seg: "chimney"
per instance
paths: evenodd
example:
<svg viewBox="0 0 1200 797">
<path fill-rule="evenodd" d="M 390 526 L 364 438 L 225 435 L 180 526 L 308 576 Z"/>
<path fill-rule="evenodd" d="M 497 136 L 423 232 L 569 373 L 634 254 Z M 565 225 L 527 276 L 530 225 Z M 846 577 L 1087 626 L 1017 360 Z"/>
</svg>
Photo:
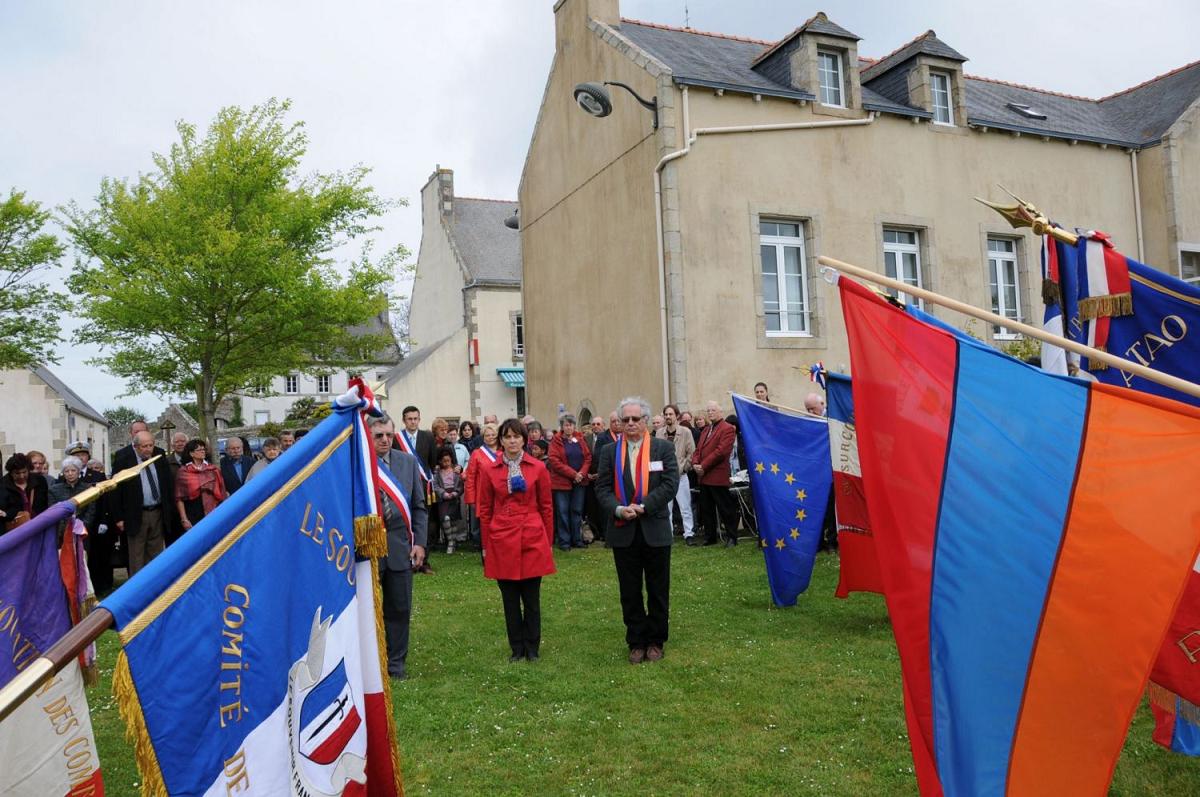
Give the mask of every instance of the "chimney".
<svg viewBox="0 0 1200 797">
<path fill-rule="evenodd" d="M 453 212 L 454 193 L 453 184 L 453 171 L 450 169 L 443 169 L 439 166 L 437 170 L 438 190 L 440 209 L 443 216 L 450 216 Z"/>
</svg>

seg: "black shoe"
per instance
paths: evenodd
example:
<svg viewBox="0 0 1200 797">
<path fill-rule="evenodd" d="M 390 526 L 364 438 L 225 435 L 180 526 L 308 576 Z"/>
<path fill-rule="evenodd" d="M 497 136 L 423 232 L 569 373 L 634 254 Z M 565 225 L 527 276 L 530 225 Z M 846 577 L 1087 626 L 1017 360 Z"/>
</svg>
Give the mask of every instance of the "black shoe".
<svg viewBox="0 0 1200 797">
<path fill-rule="evenodd" d="M 719 540 L 715 539 L 706 539 L 702 544 L 703 547 L 705 547 L 719 544 Z"/>
<path fill-rule="evenodd" d="M 535 663 L 539 661 L 539 654 L 536 652 L 530 652 L 526 654 L 527 660 L 532 663 Z"/>
<path fill-rule="evenodd" d="M 730 538 L 726 540 L 725 545 L 726 548 L 735 547 L 737 544 L 737 538 Z"/>
<path fill-rule="evenodd" d="M 700 543 L 694 536 L 685 538 L 685 544 L 692 547 L 700 545 Z"/>
<path fill-rule="evenodd" d="M 524 654 L 513 653 L 508 659 L 509 663 L 515 663 L 519 662 L 524 659 Z"/>
</svg>

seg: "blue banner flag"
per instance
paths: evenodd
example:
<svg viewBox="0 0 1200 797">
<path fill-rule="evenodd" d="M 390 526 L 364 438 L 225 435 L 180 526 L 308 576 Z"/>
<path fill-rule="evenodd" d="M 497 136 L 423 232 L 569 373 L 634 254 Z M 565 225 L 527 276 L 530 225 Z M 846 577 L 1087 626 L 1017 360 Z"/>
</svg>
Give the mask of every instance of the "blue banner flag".
<svg viewBox="0 0 1200 797">
<path fill-rule="evenodd" d="M 79 663 L 75 660 L 20 705 L 5 719 L 0 739 L 0 794 L 4 797 L 23 795 L 103 794 L 104 788 Z M 70 527 L 76 505 L 68 500 L 52 506 L 0 537 L 0 631 L 4 652 L 0 657 L 0 687 L 8 683 L 70 630 L 72 623 L 68 593 L 56 541 L 58 525 L 65 521 Z M 74 540 L 69 532 L 64 560 L 71 556 Z"/>
<path fill-rule="evenodd" d="M 832 473 L 827 425 L 824 419 L 793 414 L 735 395 L 734 404 L 745 448 L 760 541 L 764 554 L 772 601 L 779 606 L 794 606 L 798 595 L 808 587 L 819 542 L 832 481 Z"/>
<path fill-rule="evenodd" d="M 102 603 L 114 616 L 123 649 L 113 678 L 119 706 L 134 735 L 138 764 L 149 792 L 176 795 L 283 794 L 392 795 L 401 792 L 381 646 L 376 557 L 387 553 L 382 523 L 377 513 L 373 450 L 357 405 L 341 398 L 336 411 Z"/>
</svg>

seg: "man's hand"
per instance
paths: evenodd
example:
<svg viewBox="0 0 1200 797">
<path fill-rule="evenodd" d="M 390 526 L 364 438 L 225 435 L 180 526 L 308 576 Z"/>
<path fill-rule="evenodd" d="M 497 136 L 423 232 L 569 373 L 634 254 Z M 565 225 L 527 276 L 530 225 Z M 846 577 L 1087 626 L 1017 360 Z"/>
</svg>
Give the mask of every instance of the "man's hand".
<svg viewBox="0 0 1200 797">
<path fill-rule="evenodd" d="M 578 485 L 582 483 L 584 479 L 584 474 L 580 472 L 577 472 L 574 478 L 574 483 Z"/>
<path fill-rule="evenodd" d="M 119 532 L 124 532 L 124 521 L 119 519 L 116 523 L 116 527 Z"/>
<path fill-rule="evenodd" d="M 634 513 L 634 517 L 644 515 L 645 511 L 644 504 L 634 504 L 629 507 Z"/>
<path fill-rule="evenodd" d="M 702 466 L 698 465 L 694 465 L 693 469 L 698 477 L 703 475 L 703 470 Z"/>
<path fill-rule="evenodd" d="M 636 510 L 631 506 L 626 506 L 622 507 L 617 507 L 617 515 L 623 520 L 631 520 L 636 518 L 638 514 Z"/>
<path fill-rule="evenodd" d="M 426 552 L 424 546 L 414 545 L 411 550 L 410 560 L 413 567 L 419 567 L 424 563 L 426 556 Z"/>
</svg>

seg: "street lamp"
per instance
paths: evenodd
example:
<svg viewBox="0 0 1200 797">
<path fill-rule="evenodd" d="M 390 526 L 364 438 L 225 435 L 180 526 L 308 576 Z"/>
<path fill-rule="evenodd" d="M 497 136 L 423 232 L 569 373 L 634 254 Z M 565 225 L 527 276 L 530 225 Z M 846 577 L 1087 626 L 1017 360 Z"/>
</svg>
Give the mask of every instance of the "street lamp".
<svg viewBox="0 0 1200 797">
<path fill-rule="evenodd" d="M 580 108 L 590 115 L 599 118 L 609 116 L 613 110 L 611 98 L 606 86 L 618 86 L 629 92 L 637 102 L 653 114 L 653 129 L 659 128 L 657 96 L 647 100 L 643 98 L 631 87 L 625 83 L 614 81 L 604 81 L 603 83 L 589 82 L 578 84 L 574 89 L 573 95 Z"/>
</svg>

